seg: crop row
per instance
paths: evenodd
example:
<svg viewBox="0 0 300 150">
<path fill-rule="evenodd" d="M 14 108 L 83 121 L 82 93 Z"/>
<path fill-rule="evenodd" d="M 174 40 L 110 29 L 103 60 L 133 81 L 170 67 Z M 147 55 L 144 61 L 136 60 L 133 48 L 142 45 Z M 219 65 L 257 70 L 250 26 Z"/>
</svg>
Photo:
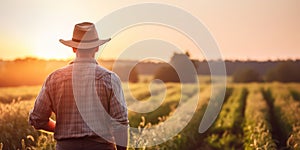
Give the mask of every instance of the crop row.
<svg viewBox="0 0 300 150">
<path fill-rule="evenodd" d="M 270 117 L 270 108 L 268 105 L 267 101 L 264 99 L 263 94 L 258 85 L 255 85 L 248 88 L 249 92 L 248 96 L 246 100 L 245 116 L 243 132 L 244 132 L 244 149 L 248 150 L 255 149 L 266 149 L 270 150 L 273 149 L 277 149 L 277 146 L 272 136 L 272 127 L 270 123 L 271 118 Z"/>
<path fill-rule="evenodd" d="M 266 97 L 273 102 L 274 110 L 274 114 L 278 121 L 277 122 L 278 126 L 280 126 L 279 132 L 282 134 L 280 140 L 282 144 L 286 144 L 287 147 L 295 149 L 300 149 L 300 102 L 294 99 L 288 86 L 287 85 L 279 84 L 273 84 L 272 86 L 268 87 L 267 86 L 268 90 L 266 90 Z"/>
<path fill-rule="evenodd" d="M 142 125 L 143 129 L 138 133 L 133 133 L 131 139 L 131 145 L 132 147 L 136 146 L 143 147 L 147 149 L 188 149 L 200 142 L 203 136 L 198 133 L 198 127 L 201 119 L 203 115 L 208 101 L 210 96 L 210 87 L 205 88 L 200 90 L 200 94 L 199 95 L 195 93 L 191 95 L 188 100 L 183 101 L 183 104 L 176 108 L 177 113 L 171 113 L 168 116 L 160 117 L 160 121 L 154 126 L 150 124 L 145 123 L 145 119 L 143 117 Z M 175 134 L 175 136 L 168 140 L 166 137 L 177 130 L 180 133 Z M 162 144 L 150 147 L 146 147 L 159 141 L 165 141 Z M 191 92 L 187 92 L 184 94 L 191 94 Z M 191 108 L 195 108 L 195 113 L 193 109 Z M 164 104 L 167 106 L 169 103 Z M 183 130 L 180 131 L 181 127 Z"/>
<path fill-rule="evenodd" d="M 156 124 L 160 121 L 159 117 L 167 116 L 174 110 L 175 110 L 179 103 L 179 101 L 184 102 L 185 102 L 191 98 L 197 91 L 197 87 L 192 85 L 189 88 L 188 92 L 184 92 L 187 90 L 182 90 L 182 87 L 178 84 L 170 84 L 172 85 L 168 86 L 166 92 L 161 90 L 161 92 L 151 96 L 150 99 L 146 100 L 145 104 L 140 104 L 140 103 L 128 105 L 129 109 L 133 108 L 136 110 L 153 110 L 146 113 L 142 113 L 129 110 L 129 114 L 130 126 L 134 127 L 138 127 L 141 121 L 142 115 L 145 119 L 147 125 L 147 123 Z"/>
<path fill-rule="evenodd" d="M 206 140 L 211 147 L 219 149 L 225 148 L 230 149 L 234 148 L 236 149 L 242 147 L 242 138 L 241 129 L 242 131 L 241 125 L 243 121 L 243 117 L 245 104 L 245 100 L 247 95 L 247 90 L 244 88 L 234 88 L 230 97 L 226 101 L 223 105 L 222 109 L 216 121 L 208 132 L 210 133 Z"/>
</svg>

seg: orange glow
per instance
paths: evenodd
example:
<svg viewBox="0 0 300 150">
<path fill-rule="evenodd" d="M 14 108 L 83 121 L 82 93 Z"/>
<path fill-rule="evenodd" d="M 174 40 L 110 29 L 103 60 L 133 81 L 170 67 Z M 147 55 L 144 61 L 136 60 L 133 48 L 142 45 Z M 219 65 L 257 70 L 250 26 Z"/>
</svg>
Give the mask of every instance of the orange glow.
<svg viewBox="0 0 300 150">
<path fill-rule="evenodd" d="M 180 32 L 175 30 L 175 29 L 165 26 L 159 25 L 154 25 L 146 24 L 148 25 L 144 25 L 134 26 L 123 31 L 119 33 L 114 37 L 112 39 L 105 47 L 100 55 L 100 57 L 116 59 L 117 58 L 129 47 L 133 44 L 137 43 L 144 40 L 153 39 L 161 40 L 169 43 L 177 47 L 182 51 L 180 52 L 185 52 L 186 50 L 190 50 L 188 51 L 194 55 L 191 56 L 197 58 L 201 58 L 203 57 L 200 52 L 200 51 L 196 45 L 190 39 Z M 147 51 L 139 50 L 141 51 L 137 51 L 136 55 L 127 57 L 125 58 L 132 59 L 139 59 L 139 56 L 143 54 L 148 54 L 152 52 Z M 175 50 L 169 49 L 164 49 L 164 51 L 173 51 Z M 169 58 L 171 56 L 160 56 L 163 57 L 167 57 Z M 163 55 L 166 53 L 162 52 L 160 53 Z M 153 49 L 153 51 L 158 51 L 154 49 Z"/>
<path fill-rule="evenodd" d="M 299 16 L 300 12 L 298 0 L 284 1 L 275 1 L 268 0 L 263 2 L 259 1 L 234 1 L 230 2 L 196 1 L 192 3 L 187 3 L 183 1 L 164 0 L 156 2 L 177 7 L 188 12 L 195 17 L 206 26 L 217 42 L 220 50 L 225 59 L 252 59 L 256 60 L 279 59 L 299 59 L 300 39 L 299 29 L 300 21 Z M 29 56 L 37 57 L 47 59 L 62 59 L 74 57 L 71 49 L 62 45 L 57 41 L 61 38 L 66 40 L 71 39 L 74 25 L 79 22 L 88 21 L 96 23 L 102 18 L 119 9 L 128 6 L 140 3 L 147 2 L 146 0 L 136 1 L 137 0 L 125 1 L 111 1 L 101 2 L 94 0 L 88 2 L 80 1 L 73 3 L 71 8 L 69 1 L 63 1 L 58 4 L 48 1 L 39 1 L 31 0 L 24 2 L 3 0 L 0 6 L 0 18 L 5 21 L 0 28 L 0 59 L 8 59 L 23 58 Z M 140 41 L 140 38 L 148 38 L 152 33 L 154 37 L 166 39 L 165 37 L 173 43 L 173 40 L 183 50 L 190 50 L 192 56 L 195 55 L 192 51 L 198 50 L 186 42 L 178 43 L 173 39 L 178 35 L 176 33 L 160 29 L 157 31 L 146 28 L 134 27 L 115 37 L 110 43 L 108 47 L 113 47 L 101 54 L 101 58 L 107 58 L 118 57 L 116 55 L 129 44 L 128 38 L 133 41 Z M 126 38 L 120 38 L 121 34 L 126 34 Z M 162 30 L 164 35 L 157 32 Z"/>
</svg>

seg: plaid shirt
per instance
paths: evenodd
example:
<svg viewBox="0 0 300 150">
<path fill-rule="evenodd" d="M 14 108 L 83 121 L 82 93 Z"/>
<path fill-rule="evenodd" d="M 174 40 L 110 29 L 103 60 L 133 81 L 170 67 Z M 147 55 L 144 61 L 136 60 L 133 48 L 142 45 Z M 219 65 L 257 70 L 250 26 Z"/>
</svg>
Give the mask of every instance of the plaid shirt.
<svg viewBox="0 0 300 150">
<path fill-rule="evenodd" d="M 56 118 L 56 125 L 54 133 L 54 137 L 58 140 L 63 139 L 84 137 L 97 135 L 88 125 L 80 113 L 75 101 L 72 80 L 72 71 L 74 67 L 74 63 L 88 63 L 94 65 L 98 63 L 93 59 L 86 60 L 77 58 L 66 67 L 57 70 L 48 76 L 39 94 L 36 99 L 34 107 L 30 112 L 29 123 L 37 129 L 46 129 L 49 118 L 54 111 Z M 116 74 L 98 65 L 97 65 L 95 71 L 95 88 L 103 106 L 107 113 L 116 121 L 123 125 L 128 126 L 128 120 L 126 104 L 125 102 L 120 80 Z M 124 131 L 116 130 L 118 129 L 117 124 L 112 123 L 107 125 L 107 129 L 105 134 L 112 137 L 124 134 Z M 84 108 L 88 111 L 91 112 L 90 108 Z M 115 82 L 117 86 L 113 86 Z"/>
</svg>

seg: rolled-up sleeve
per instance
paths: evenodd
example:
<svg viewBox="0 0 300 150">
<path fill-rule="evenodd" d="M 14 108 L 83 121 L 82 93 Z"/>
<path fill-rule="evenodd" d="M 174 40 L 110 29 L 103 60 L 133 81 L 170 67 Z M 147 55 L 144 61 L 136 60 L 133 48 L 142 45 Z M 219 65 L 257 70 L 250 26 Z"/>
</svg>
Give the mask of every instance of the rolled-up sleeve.
<svg viewBox="0 0 300 150">
<path fill-rule="evenodd" d="M 34 128 L 39 129 L 47 130 L 48 126 L 49 118 L 51 115 L 52 111 L 51 106 L 51 102 L 49 92 L 49 87 L 47 87 L 47 85 L 49 78 L 48 78 L 42 87 L 42 88 L 36 99 L 34 106 L 34 107 L 29 113 L 29 124 L 33 126 Z"/>
</svg>

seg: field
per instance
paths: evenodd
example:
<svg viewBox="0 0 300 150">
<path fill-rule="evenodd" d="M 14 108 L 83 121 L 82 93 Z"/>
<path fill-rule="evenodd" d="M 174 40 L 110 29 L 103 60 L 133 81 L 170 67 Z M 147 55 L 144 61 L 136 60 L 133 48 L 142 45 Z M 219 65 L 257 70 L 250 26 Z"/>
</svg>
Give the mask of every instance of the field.
<svg viewBox="0 0 300 150">
<path fill-rule="evenodd" d="M 213 125 L 203 134 L 198 133 L 198 128 L 202 117 L 208 104 L 210 97 L 211 87 L 206 83 L 202 84 L 200 89 L 195 88 L 195 85 L 185 85 L 185 90 L 181 89 L 181 85 L 177 83 L 167 83 L 163 85 L 158 84 L 151 85 L 151 91 L 148 89 L 149 83 L 139 83 L 135 84 L 130 84 L 130 89 L 123 89 L 129 108 L 134 108 L 138 110 L 153 109 L 153 111 L 146 113 L 137 113 L 133 111 L 129 111 L 130 126 L 138 128 L 139 130 L 130 134 L 130 145 L 132 150 L 135 146 L 141 149 L 248 149 L 300 149 L 300 84 L 290 83 L 291 84 L 273 83 L 228 84 L 225 99 L 220 113 Z M 29 111 L 33 106 L 35 98 L 41 86 L 25 86 L 27 87 L 0 88 L 0 149 L 55 149 L 55 141 L 52 134 L 35 131 L 32 127 L 28 125 L 28 115 Z M 195 112 L 190 121 L 187 120 L 186 113 L 175 113 L 183 111 L 190 113 L 194 101 L 198 101 Z M 183 126 L 185 126 L 181 131 L 170 139 L 163 139 L 167 134 Z M 148 102 L 152 105 L 140 105 L 136 106 L 133 102 L 130 92 L 138 101 Z M 152 144 L 158 141 L 166 141 L 158 145 L 145 147 Z M 200 91 L 200 97 L 195 95 Z M 156 110 L 155 106 L 160 106 Z"/>
</svg>

